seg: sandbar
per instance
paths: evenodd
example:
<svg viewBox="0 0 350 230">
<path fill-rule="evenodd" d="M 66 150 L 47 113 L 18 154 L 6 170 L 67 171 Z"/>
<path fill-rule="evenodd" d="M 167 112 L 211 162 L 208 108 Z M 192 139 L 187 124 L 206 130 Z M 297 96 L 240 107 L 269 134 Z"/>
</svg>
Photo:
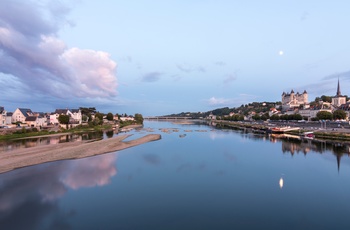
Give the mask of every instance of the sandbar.
<svg viewBox="0 0 350 230">
<path fill-rule="evenodd" d="M 8 172 L 15 169 L 59 160 L 76 159 L 88 157 L 113 152 L 139 145 L 144 143 L 161 139 L 161 135 L 157 134 L 149 134 L 137 139 L 129 141 L 122 141 L 132 135 L 123 135 L 112 138 L 90 142 L 87 141 L 83 142 L 70 142 L 51 145 L 47 145 L 28 148 L 23 148 L 17 149 L 10 151 L 0 153 L 0 173 Z"/>
</svg>

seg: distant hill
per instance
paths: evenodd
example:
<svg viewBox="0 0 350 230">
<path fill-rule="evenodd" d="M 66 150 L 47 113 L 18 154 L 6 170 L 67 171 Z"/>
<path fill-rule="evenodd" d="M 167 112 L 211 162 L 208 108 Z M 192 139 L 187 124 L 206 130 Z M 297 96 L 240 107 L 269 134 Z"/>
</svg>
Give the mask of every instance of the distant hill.
<svg viewBox="0 0 350 230">
<path fill-rule="evenodd" d="M 190 117 L 194 119 L 205 118 L 212 114 L 216 116 L 223 116 L 228 115 L 232 112 L 236 114 L 245 115 L 246 115 L 250 114 L 248 113 L 253 111 L 257 113 L 264 112 L 262 113 L 269 112 L 270 108 L 274 108 L 277 106 L 281 105 L 281 102 L 254 102 L 244 105 L 243 104 L 239 107 L 236 107 L 232 108 L 226 107 L 220 108 L 205 112 L 183 112 L 176 114 L 165 115 L 162 117 Z"/>
</svg>

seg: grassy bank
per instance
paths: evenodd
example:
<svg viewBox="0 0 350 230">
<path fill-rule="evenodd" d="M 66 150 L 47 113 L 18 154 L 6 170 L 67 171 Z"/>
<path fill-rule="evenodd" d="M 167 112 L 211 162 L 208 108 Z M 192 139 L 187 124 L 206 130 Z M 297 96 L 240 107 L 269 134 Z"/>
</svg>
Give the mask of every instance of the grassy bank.
<svg viewBox="0 0 350 230">
<path fill-rule="evenodd" d="M 61 134 L 63 135 L 69 133 L 77 133 L 88 132 L 99 131 L 110 130 L 114 127 L 110 124 L 104 124 L 106 125 L 101 125 L 90 127 L 92 126 L 84 125 L 80 125 L 74 128 L 70 129 L 61 129 L 58 131 L 51 131 L 45 130 L 39 131 L 35 128 L 28 129 L 24 128 L 17 130 L 16 130 L 12 133 L 7 134 L 3 135 L 0 135 L 0 141 L 3 140 L 8 140 L 24 138 L 40 136 L 43 136 L 55 134 Z"/>
<path fill-rule="evenodd" d="M 4 135 L 0 135 L 0 141 L 3 140 L 8 140 L 22 138 L 30 137 L 35 136 L 42 136 L 54 134 L 58 133 L 56 132 L 50 132 L 46 130 L 42 131 L 32 131 L 28 130 L 24 132 L 21 131 L 23 130 L 18 130 L 13 133 Z"/>
</svg>

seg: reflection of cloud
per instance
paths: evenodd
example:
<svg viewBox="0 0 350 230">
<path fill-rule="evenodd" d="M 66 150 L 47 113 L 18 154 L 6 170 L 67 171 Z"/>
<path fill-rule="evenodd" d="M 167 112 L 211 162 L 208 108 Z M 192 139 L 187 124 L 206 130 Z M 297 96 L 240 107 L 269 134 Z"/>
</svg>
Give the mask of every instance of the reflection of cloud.
<svg viewBox="0 0 350 230">
<path fill-rule="evenodd" d="M 56 162 L 52 164 L 45 164 L 32 167 L 28 167 L 9 172 L 1 175 L 0 192 L 0 226 L 4 229 L 38 229 L 38 225 L 42 226 L 44 221 L 46 225 L 45 229 L 69 229 L 70 227 L 66 222 L 67 217 L 72 213 L 63 213 L 55 201 L 67 192 L 67 187 L 75 189 L 82 187 L 101 186 L 109 183 L 111 177 L 116 174 L 115 162 L 116 158 L 116 154 L 105 154 L 100 156 L 75 160 L 71 160 Z"/>
<path fill-rule="evenodd" d="M 214 172 L 214 175 L 218 176 L 222 176 L 226 174 L 227 172 L 224 170 L 218 170 Z"/>
<path fill-rule="evenodd" d="M 177 169 L 176 171 L 178 172 L 187 171 L 191 169 L 192 169 L 192 165 L 190 163 L 187 163 L 180 165 Z"/>
<path fill-rule="evenodd" d="M 80 159 L 72 164 L 68 174 L 62 179 L 63 183 L 73 189 L 77 189 L 81 187 L 87 187 L 102 186 L 110 183 L 110 178 L 117 173 L 115 165 L 116 155 L 112 154 L 106 154 L 97 157 Z"/>
<path fill-rule="evenodd" d="M 160 162 L 160 157 L 158 155 L 154 154 L 145 154 L 147 155 L 143 155 L 143 159 L 147 162 L 153 165 L 158 165 Z"/>
<path fill-rule="evenodd" d="M 209 136 L 211 140 L 214 140 L 219 138 L 223 138 L 227 135 L 221 132 L 215 131 L 213 131 L 209 133 Z"/>
<path fill-rule="evenodd" d="M 236 161 L 237 160 L 235 155 L 227 151 L 224 152 L 224 157 L 229 161 Z"/>
</svg>

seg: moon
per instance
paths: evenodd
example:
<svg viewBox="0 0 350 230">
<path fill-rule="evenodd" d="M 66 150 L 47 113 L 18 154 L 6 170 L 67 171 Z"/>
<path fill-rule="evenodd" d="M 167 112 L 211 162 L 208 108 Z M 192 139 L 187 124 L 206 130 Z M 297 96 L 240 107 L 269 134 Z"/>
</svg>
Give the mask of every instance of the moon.
<svg viewBox="0 0 350 230">
<path fill-rule="evenodd" d="M 281 56 L 285 53 L 281 50 L 279 52 L 280 57 Z"/>
</svg>

